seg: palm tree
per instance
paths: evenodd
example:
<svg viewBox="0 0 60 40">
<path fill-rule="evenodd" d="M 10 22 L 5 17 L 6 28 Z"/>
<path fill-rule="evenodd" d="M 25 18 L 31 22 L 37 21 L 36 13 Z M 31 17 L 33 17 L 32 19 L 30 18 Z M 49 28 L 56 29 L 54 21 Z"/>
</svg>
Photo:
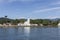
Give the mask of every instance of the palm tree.
<svg viewBox="0 0 60 40">
<path fill-rule="evenodd" d="M 7 16 L 4 16 L 5 20 L 5 23 L 7 23 L 8 19 L 7 21 Z"/>
<path fill-rule="evenodd" d="M 6 19 L 8 16 L 5 16 Z"/>
</svg>

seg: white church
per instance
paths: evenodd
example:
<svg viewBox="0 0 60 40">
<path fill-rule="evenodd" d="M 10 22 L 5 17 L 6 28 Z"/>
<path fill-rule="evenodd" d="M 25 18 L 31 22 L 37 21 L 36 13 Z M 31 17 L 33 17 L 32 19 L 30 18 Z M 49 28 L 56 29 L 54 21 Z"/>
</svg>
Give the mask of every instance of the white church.
<svg viewBox="0 0 60 40">
<path fill-rule="evenodd" d="M 28 20 L 26 21 L 22 24 L 23 23 L 18 23 L 18 26 L 38 26 L 38 24 L 30 24 L 30 19 L 26 19 Z"/>
<path fill-rule="evenodd" d="M 18 26 L 30 26 L 30 19 L 26 19 L 28 20 L 23 23 L 24 24 L 18 23 Z"/>
<path fill-rule="evenodd" d="M 58 23 L 59 28 L 60 27 L 60 23 Z"/>
</svg>

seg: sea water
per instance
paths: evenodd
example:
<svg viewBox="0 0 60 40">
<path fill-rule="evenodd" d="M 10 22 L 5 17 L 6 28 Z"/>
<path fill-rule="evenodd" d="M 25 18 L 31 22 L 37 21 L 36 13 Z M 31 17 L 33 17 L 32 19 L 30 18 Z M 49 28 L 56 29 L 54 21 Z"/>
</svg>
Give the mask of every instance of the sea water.
<svg viewBox="0 0 60 40">
<path fill-rule="evenodd" d="M 9 27 L 11 28 L 0 28 L 0 40 L 60 40 L 60 28 L 45 28 L 41 27 L 43 28 L 39 27 L 19 27 L 15 28 Z"/>
</svg>

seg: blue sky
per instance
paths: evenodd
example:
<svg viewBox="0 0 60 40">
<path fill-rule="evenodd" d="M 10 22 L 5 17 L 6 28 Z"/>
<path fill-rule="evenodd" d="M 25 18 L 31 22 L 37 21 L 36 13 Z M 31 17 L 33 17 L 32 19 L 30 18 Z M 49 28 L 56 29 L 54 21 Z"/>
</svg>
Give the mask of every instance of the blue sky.
<svg viewBox="0 0 60 40">
<path fill-rule="evenodd" d="M 0 17 L 4 17 L 6 15 L 10 18 L 60 18 L 60 0 L 0 0 Z"/>
</svg>

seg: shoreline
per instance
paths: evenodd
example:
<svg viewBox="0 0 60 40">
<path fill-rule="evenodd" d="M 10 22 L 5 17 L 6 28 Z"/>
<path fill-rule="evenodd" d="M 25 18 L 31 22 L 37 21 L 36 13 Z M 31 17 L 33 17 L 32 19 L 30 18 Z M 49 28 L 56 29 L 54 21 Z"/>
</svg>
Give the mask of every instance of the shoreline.
<svg viewBox="0 0 60 40">
<path fill-rule="evenodd" d="M 4 25 L 0 26 L 0 28 L 4 28 L 5 26 L 5 28 L 12 27 L 40 27 L 47 28 L 50 27 L 48 28 L 55 27 L 60 27 L 58 26 L 26 26 L 28 25 L 24 26 L 23 24 L 23 26 L 11 25 L 12 26 L 7 25 Z"/>
</svg>

